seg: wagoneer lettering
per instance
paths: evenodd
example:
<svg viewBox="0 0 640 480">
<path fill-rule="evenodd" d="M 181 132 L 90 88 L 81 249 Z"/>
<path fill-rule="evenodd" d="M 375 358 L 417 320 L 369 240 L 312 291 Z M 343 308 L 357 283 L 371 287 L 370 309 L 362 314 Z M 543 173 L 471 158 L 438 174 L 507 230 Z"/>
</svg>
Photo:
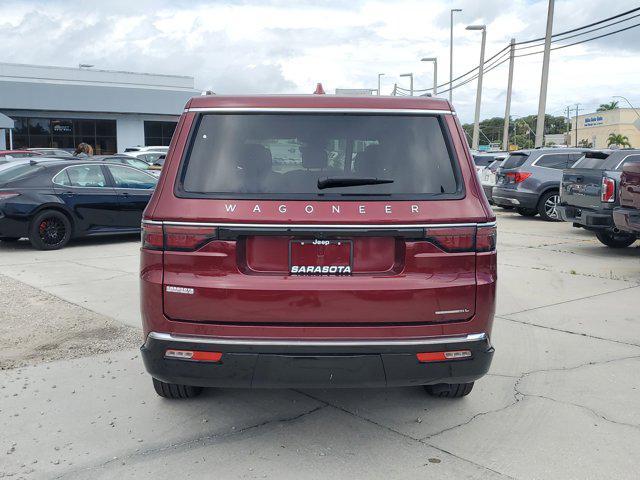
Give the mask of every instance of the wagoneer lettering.
<svg viewBox="0 0 640 480">
<path fill-rule="evenodd" d="M 457 118 L 447 100 L 425 97 L 338 97 L 329 95 L 232 97 L 216 96 L 191 98 L 180 120 L 164 166 L 163 177 L 144 214 L 141 256 L 141 309 L 146 340 L 140 351 L 158 395 L 171 398 L 193 397 L 205 387 L 387 387 L 424 385 L 429 394 L 456 398 L 470 393 L 473 383 L 488 371 L 494 350 L 490 342 L 496 291 L 496 229 L 494 216 L 484 196 Z"/>
</svg>

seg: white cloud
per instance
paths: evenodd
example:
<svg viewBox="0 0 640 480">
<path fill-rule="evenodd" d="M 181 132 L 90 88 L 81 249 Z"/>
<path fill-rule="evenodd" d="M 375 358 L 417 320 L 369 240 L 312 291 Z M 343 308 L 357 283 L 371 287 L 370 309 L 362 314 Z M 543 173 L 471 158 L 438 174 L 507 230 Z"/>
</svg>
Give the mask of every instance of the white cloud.
<svg viewBox="0 0 640 480">
<path fill-rule="evenodd" d="M 72 66 L 85 61 L 101 68 L 195 75 L 197 88 L 210 88 L 219 93 L 276 93 L 311 92 L 320 80 L 328 92 L 337 87 L 375 88 L 378 73 L 384 73 L 383 92 L 389 93 L 395 81 L 408 88 L 407 80 L 398 78 L 399 73 L 414 72 L 416 89 L 432 86 L 432 65 L 418 61 L 422 56 L 438 56 L 440 84 L 448 78 L 449 32 L 449 9 L 456 6 L 465 10 L 455 17 L 454 74 L 460 74 L 478 65 L 480 33 L 463 30 L 468 23 L 487 23 L 487 57 L 504 47 L 512 37 L 522 40 L 543 36 L 547 4 L 546 0 L 485 1 L 463 0 L 453 3 L 444 0 L 387 2 L 360 0 L 347 3 L 336 1 L 235 1 L 197 2 L 183 0 L 90 2 L 84 1 L 6 0 L 0 4 L 0 38 L 4 61 Z M 620 94 L 640 101 L 640 65 L 636 60 L 640 28 L 599 41 L 552 52 L 547 112 L 557 114 L 569 103 L 580 103 L 589 108 Z M 561 31 L 594 21 L 637 6 L 632 0 L 616 0 L 614 12 L 605 0 L 557 2 L 554 31 Z M 515 71 L 513 113 L 522 115 L 536 112 L 542 56 L 518 58 Z M 482 117 L 503 115 L 507 73 L 506 64 L 486 74 L 484 86 Z M 463 121 L 471 120 L 475 97 L 475 81 L 454 91 L 454 103 Z"/>
</svg>

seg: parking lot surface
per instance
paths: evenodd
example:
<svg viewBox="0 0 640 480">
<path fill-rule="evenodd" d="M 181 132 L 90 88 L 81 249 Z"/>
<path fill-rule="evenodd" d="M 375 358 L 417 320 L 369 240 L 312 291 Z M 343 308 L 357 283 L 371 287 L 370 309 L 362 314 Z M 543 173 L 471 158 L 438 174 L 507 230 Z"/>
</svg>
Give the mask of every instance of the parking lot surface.
<svg viewBox="0 0 640 480">
<path fill-rule="evenodd" d="M 130 479 L 212 476 L 219 478 L 395 478 L 501 478 L 538 479 L 637 478 L 640 427 L 640 247 L 615 250 L 600 245 L 591 234 L 564 223 L 547 223 L 498 209 L 499 277 L 498 304 L 492 339 L 496 352 L 489 375 L 478 381 L 471 395 L 459 400 L 430 398 L 422 388 L 330 390 L 210 390 L 193 401 L 167 401 L 156 396 L 139 357 L 138 238 L 83 240 L 57 252 L 33 251 L 27 242 L 0 246 L 0 317 L 2 321 L 0 344 L 0 478 Z"/>
</svg>

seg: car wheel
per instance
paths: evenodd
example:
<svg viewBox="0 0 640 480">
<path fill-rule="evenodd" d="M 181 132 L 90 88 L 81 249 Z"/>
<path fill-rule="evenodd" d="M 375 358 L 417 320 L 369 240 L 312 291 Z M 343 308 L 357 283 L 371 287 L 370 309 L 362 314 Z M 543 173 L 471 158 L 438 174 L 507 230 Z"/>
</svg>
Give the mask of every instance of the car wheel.
<svg viewBox="0 0 640 480">
<path fill-rule="evenodd" d="M 55 210 L 46 210 L 37 214 L 32 221 L 29 230 L 29 240 L 34 247 L 41 250 L 53 250 L 62 248 L 67 244 L 71 237 L 71 223 L 65 214 Z"/>
<path fill-rule="evenodd" d="M 459 398 L 468 395 L 472 390 L 474 382 L 469 383 L 453 384 L 444 384 L 426 385 L 425 388 L 428 394 L 432 396 L 446 398 Z"/>
<path fill-rule="evenodd" d="M 633 244 L 636 240 L 636 236 L 632 234 L 624 232 L 620 232 L 616 233 L 609 230 L 604 231 L 596 232 L 596 236 L 599 241 L 605 245 L 612 248 L 625 248 Z"/>
<path fill-rule="evenodd" d="M 523 216 L 528 217 L 532 217 L 536 216 L 538 212 L 534 209 L 529 209 L 521 207 L 517 207 L 519 208 L 516 208 L 517 213 Z"/>
<path fill-rule="evenodd" d="M 155 391 L 159 396 L 170 399 L 184 399 L 196 397 L 202 392 L 203 388 L 201 387 L 176 384 L 168 383 L 152 378 Z"/>
<path fill-rule="evenodd" d="M 538 212 L 543 220 L 548 221 L 560 221 L 558 214 L 557 207 L 560 202 L 560 197 L 558 192 L 554 191 L 551 191 L 544 194 L 541 198 L 538 205 Z"/>
</svg>

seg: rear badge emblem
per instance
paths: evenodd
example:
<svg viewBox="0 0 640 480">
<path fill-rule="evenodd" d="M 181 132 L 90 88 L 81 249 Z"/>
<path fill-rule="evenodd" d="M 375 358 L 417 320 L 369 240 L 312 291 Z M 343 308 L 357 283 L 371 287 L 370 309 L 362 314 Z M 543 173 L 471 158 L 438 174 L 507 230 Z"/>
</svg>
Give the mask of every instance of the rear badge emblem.
<svg viewBox="0 0 640 480">
<path fill-rule="evenodd" d="M 194 288 L 186 287 L 173 286 L 167 285 L 166 287 L 166 291 L 170 293 L 176 293 L 192 295 L 194 294 Z"/>
<path fill-rule="evenodd" d="M 456 314 L 463 313 L 468 313 L 471 311 L 470 310 L 465 308 L 465 309 L 450 310 L 436 311 L 435 314 L 438 315 Z"/>
</svg>

